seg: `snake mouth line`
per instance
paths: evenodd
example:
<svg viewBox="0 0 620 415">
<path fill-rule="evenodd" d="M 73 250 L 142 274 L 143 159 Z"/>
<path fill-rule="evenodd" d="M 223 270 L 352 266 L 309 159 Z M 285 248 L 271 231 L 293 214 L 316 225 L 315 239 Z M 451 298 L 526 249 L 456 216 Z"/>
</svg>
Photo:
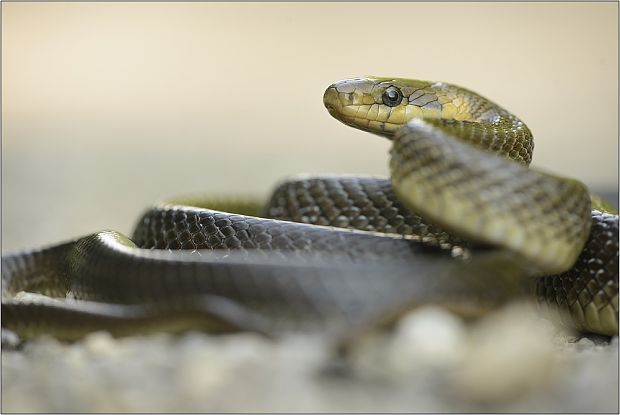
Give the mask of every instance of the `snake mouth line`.
<svg viewBox="0 0 620 415">
<path fill-rule="evenodd" d="M 391 139 L 393 133 L 389 130 L 394 130 L 403 124 L 383 121 L 374 120 L 362 117 L 349 116 L 338 112 L 336 117 L 333 113 L 333 117 L 345 124 L 360 130 L 380 135 L 389 139 Z M 371 123 L 376 123 L 376 126 L 370 126 Z"/>
<path fill-rule="evenodd" d="M 345 120 L 355 121 L 359 121 L 368 122 L 366 123 L 374 122 L 388 125 L 393 126 L 397 126 L 401 124 L 386 121 L 382 121 L 374 120 L 368 118 L 351 116 L 342 116 L 342 119 Z"/>
<path fill-rule="evenodd" d="M 339 90 L 333 85 L 325 90 L 323 101 L 325 107 L 334 118 L 345 124 L 360 130 L 380 135 L 391 139 L 394 131 L 400 127 L 403 123 L 396 123 L 385 120 L 372 119 L 365 116 L 351 115 L 352 112 L 360 113 L 360 105 L 352 104 L 348 94 L 346 99 L 341 99 Z M 372 105 L 379 105 L 379 103 L 375 103 Z"/>
</svg>

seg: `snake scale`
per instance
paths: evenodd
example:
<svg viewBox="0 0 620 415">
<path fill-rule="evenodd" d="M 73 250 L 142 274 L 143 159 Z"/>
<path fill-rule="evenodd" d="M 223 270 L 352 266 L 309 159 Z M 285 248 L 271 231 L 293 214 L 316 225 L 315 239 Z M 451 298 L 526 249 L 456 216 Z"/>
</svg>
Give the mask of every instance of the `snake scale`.
<svg viewBox="0 0 620 415">
<path fill-rule="evenodd" d="M 312 330 L 340 335 L 395 321 L 403 312 L 430 302 L 469 316 L 480 315 L 512 299 L 535 296 L 543 309 L 553 311 L 563 323 L 582 331 L 610 335 L 618 334 L 618 216 L 588 192 L 581 182 L 528 169 L 533 150 L 532 134 L 523 122 L 501 107 L 472 91 L 446 83 L 374 77 L 343 80 L 331 85 L 324 94 L 324 104 L 332 116 L 347 125 L 391 139 L 390 178 L 341 176 L 297 177 L 280 184 L 264 207 L 250 200 L 184 198 L 158 204 L 145 212 L 130 239 L 116 231 L 104 231 L 54 246 L 2 255 L 2 327 L 28 339 L 43 334 L 71 340 L 100 329 L 119 336 L 159 330 L 177 331 L 195 329 L 219 332 L 250 330 L 270 336 L 291 330 Z M 20 297 L 20 291 L 42 294 L 33 300 Z"/>
</svg>

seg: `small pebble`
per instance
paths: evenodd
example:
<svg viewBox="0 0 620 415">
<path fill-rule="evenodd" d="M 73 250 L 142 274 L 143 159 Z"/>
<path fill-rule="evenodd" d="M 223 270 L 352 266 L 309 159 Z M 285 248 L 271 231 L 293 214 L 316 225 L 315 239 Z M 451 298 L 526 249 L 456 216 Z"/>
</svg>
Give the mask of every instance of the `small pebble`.
<svg viewBox="0 0 620 415">
<path fill-rule="evenodd" d="M 588 338 L 584 337 L 579 340 L 576 343 L 578 350 L 584 350 L 593 348 L 595 345 L 594 341 Z"/>
<path fill-rule="evenodd" d="M 18 335 L 12 331 L 7 329 L 1 329 L 1 342 L 2 350 L 14 350 L 18 349 L 21 344 L 21 341 Z"/>
<path fill-rule="evenodd" d="M 85 350 L 89 352 L 94 356 L 110 356 L 114 355 L 117 350 L 115 339 L 111 336 L 109 332 L 102 331 L 91 334 L 84 339 L 83 344 Z"/>
<path fill-rule="evenodd" d="M 462 359 L 464 351 L 463 345 L 466 338 L 466 329 L 462 320 L 446 310 L 436 307 L 426 307 L 408 314 L 399 322 L 396 332 L 392 338 L 388 353 L 391 369 L 398 372 L 412 371 L 421 366 L 443 367 L 452 365 Z"/>
<path fill-rule="evenodd" d="M 467 355 L 455 373 L 453 386 L 459 396 L 479 402 L 509 401 L 537 388 L 543 388 L 551 381 L 556 369 L 556 361 L 553 356 L 552 332 L 547 324 L 542 324 L 530 306 L 516 303 L 484 319 L 475 326 L 471 332 L 467 344 Z"/>
</svg>

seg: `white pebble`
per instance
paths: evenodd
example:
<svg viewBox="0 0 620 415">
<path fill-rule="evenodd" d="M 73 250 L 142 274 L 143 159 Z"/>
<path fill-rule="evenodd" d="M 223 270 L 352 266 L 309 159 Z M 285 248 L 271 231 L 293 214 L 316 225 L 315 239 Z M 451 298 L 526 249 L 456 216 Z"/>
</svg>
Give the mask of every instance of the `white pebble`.
<svg viewBox="0 0 620 415">
<path fill-rule="evenodd" d="M 454 386 L 460 395 L 476 401 L 498 401 L 511 400 L 526 392 L 545 387 L 556 374 L 557 362 L 553 357 L 554 349 L 552 339 L 553 333 L 548 324 L 541 324 L 534 310 L 527 305 L 517 304 L 508 307 L 484 319 L 472 331 L 467 347 L 467 356 L 456 373 Z"/>
<path fill-rule="evenodd" d="M 109 332 L 104 331 L 100 331 L 91 334 L 87 336 L 83 342 L 84 348 L 94 356 L 110 356 L 118 352 L 118 348 L 115 339 L 111 336 Z"/>
<path fill-rule="evenodd" d="M 458 361 L 462 358 L 464 350 L 463 346 L 466 336 L 466 328 L 461 319 L 449 312 L 437 307 L 425 307 L 410 313 L 402 319 L 398 326 L 395 334 L 392 338 L 388 353 L 390 366 L 396 371 L 403 372 L 412 371 L 421 366 L 442 367 L 451 365 Z"/>
</svg>

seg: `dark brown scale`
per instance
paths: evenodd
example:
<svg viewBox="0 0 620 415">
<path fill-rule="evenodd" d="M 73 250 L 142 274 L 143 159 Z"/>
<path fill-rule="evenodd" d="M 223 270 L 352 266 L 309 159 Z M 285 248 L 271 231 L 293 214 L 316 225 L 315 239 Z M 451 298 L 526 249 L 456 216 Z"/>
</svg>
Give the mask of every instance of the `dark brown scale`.
<svg viewBox="0 0 620 415">
<path fill-rule="evenodd" d="M 618 264 L 618 216 L 599 212 L 593 210 L 591 234 L 584 249 L 572 269 L 557 276 L 548 276 L 538 279 L 536 285 L 536 292 L 539 302 L 559 312 L 566 324 L 574 326 L 578 329 L 586 329 L 586 320 L 590 327 L 599 325 L 602 333 L 613 335 L 617 333 L 618 321 Z M 604 315 L 609 319 L 599 318 L 594 321 L 589 320 L 587 312 L 588 307 L 594 307 L 599 313 L 604 307 L 609 307 L 609 312 Z"/>
<path fill-rule="evenodd" d="M 322 225 L 419 237 L 430 243 L 442 244 L 448 246 L 463 243 L 462 239 L 450 236 L 439 227 L 428 223 L 407 209 L 399 202 L 394 194 L 389 179 L 354 177 L 318 177 L 307 179 L 293 180 L 283 183 L 275 189 L 267 205 L 264 216 L 276 219 L 318 225 Z M 337 200 L 338 204 L 324 202 L 328 200 Z M 339 220 L 340 216 L 348 219 L 345 221 Z M 308 215 L 309 210 L 312 214 Z"/>
<path fill-rule="evenodd" d="M 415 238 L 411 240 L 394 237 L 380 237 L 363 233 L 336 232 L 326 229 L 287 221 L 237 215 L 203 209 L 172 207 L 163 207 L 147 211 L 137 225 L 132 239 L 138 247 L 150 249 L 176 249 L 197 250 L 201 249 L 224 250 L 252 250 L 294 252 L 334 252 L 345 253 L 349 256 L 369 259 L 386 257 L 397 258 L 407 258 L 414 250 L 427 249 Z M 151 223 L 160 223 L 159 229 L 150 225 Z M 190 234 L 189 227 L 197 230 Z M 367 249 L 372 244 L 372 250 Z M 168 220 L 160 218 L 172 218 Z"/>
</svg>

